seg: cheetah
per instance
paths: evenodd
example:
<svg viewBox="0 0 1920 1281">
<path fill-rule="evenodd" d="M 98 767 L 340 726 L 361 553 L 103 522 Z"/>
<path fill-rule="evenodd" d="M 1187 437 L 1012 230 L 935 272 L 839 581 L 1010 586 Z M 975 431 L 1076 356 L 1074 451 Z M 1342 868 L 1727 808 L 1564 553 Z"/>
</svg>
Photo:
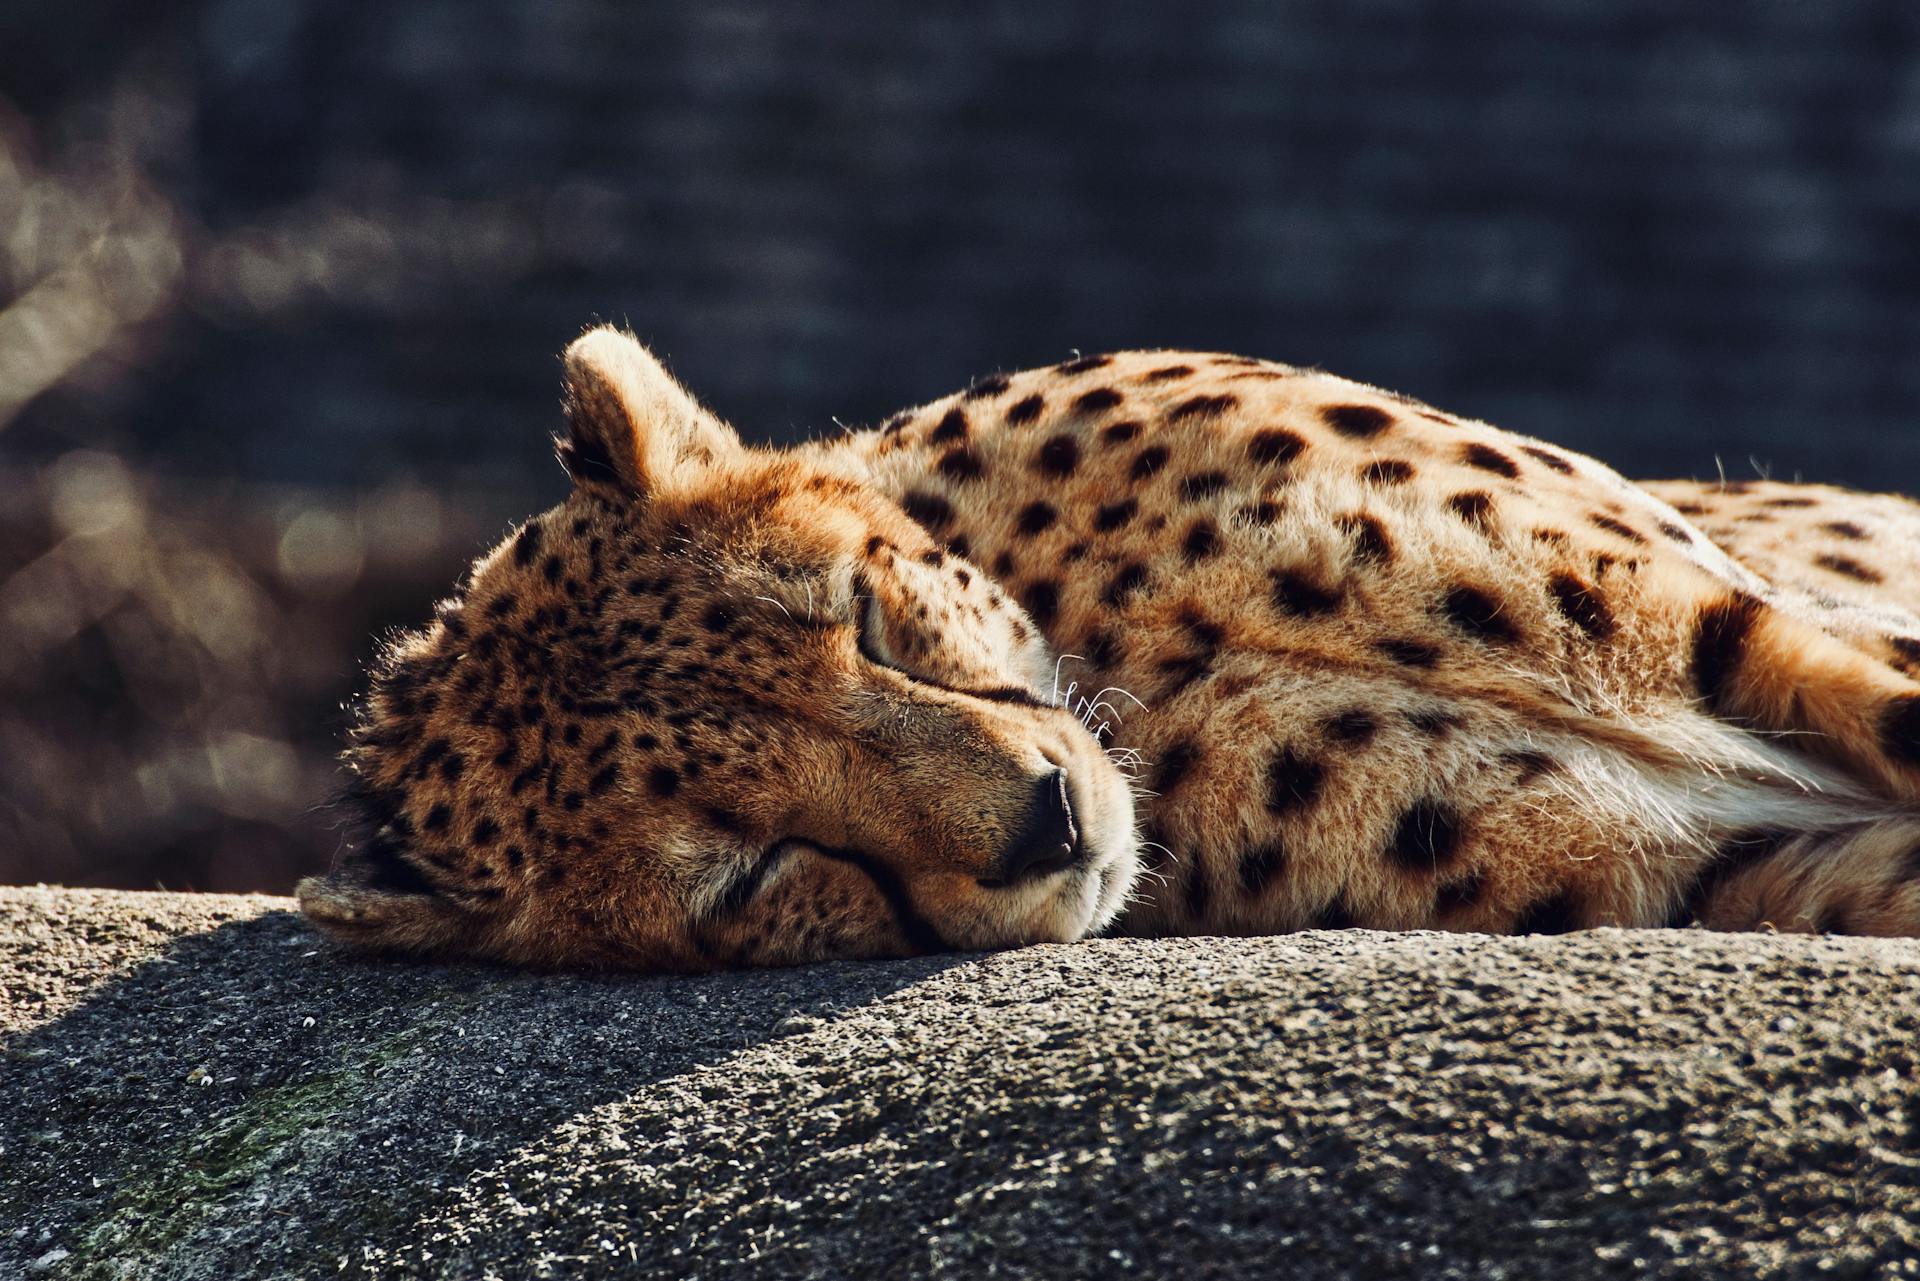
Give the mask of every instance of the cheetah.
<svg viewBox="0 0 1920 1281">
<path fill-rule="evenodd" d="M 379 658 L 344 757 L 361 829 L 332 873 L 297 887 L 306 914 L 336 937 L 368 947 L 530 964 L 689 971 L 1073 941 L 1096 933 L 1250 935 L 1321 927 L 1548 933 L 1608 925 L 1920 934 L 1920 506 L 1903 498 L 1776 483 L 1629 482 L 1593 459 L 1317 370 L 1222 354 L 1136 350 L 991 377 L 871 428 L 784 449 L 748 447 L 625 332 L 588 331 L 564 355 L 566 498 L 478 559 L 459 592 Z"/>
</svg>

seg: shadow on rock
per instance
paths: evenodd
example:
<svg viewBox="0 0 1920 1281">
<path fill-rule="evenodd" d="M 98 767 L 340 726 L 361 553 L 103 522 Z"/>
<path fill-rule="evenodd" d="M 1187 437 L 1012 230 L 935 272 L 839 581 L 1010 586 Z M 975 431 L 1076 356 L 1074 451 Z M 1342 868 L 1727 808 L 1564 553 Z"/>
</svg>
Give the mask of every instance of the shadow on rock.
<svg viewBox="0 0 1920 1281">
<path fill-rule="evenodd" d="M 350 956 L 318 940 L 294 913 L 275 912 L 180 937 L 129 974 L 101 985 L 65 1014 L 8 1041 L 0 1065 L 0 1096 L 7 1100 L 0 1171 L 0 1275 L 227 1275 L 250 1259 L 261 1271 L 334 1272 L 431 1212 L 440 1197 L 565 1120 L 660 1081 L 723 1060 L 902 989 L 954 963 L 956 958 L 690 978 L 526 974 L 477 965 L 429 965 Z"/>
</svg>

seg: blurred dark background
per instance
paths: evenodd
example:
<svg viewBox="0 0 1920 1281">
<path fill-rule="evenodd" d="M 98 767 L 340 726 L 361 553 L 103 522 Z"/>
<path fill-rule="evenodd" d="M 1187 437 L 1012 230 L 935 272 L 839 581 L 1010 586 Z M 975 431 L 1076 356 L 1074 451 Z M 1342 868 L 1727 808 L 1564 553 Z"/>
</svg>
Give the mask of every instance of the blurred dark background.
<svg viewBox="0 0 1920 1281">
<path fill-rule="evenodd" d="M 1674 5 L 1670 0 L 1235 0 L 1218 3 L 852 3 L 419 0 L 380 6 L 306 0 L 13 0 L 0 11 L 0 880 L 278 890 L 331 857 L 338 839 L 325 808 L 341 705 L 379 627 L 419 620 L 477 549 L 562 490 L 545 435 L 557 422 L 557 350 L 591 319 L 626 321 L 749 437 L 783 440 L 941 394 L 984 372 L 1128 345 L 1215 347 L 1324 366 L 1591 452 L 1635 474 L 1755 473 L 1920 491 L 1920 7 L 1907 0 Z"/>
</svg>

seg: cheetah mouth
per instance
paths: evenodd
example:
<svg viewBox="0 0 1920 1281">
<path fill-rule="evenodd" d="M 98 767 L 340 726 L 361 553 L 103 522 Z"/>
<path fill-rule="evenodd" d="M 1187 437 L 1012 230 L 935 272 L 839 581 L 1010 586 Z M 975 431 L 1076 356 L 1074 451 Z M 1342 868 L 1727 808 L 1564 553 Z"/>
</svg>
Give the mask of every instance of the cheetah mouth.
<svg viewBox="0 0 1920 1281">
<path fill-rule="evenodd" d="M 1025 898 L 1015 910 L 1019 919 L 1000 946 L 1045 942 L 1070 942 L 1100 934 L 1118 919 L 1132 895 L 1139 872 L 1138 852 L 1130 838 L 1119 842 L 1090 843 L 1074 865 L 1052 873 L 1023 888 Z"/>
</svg>

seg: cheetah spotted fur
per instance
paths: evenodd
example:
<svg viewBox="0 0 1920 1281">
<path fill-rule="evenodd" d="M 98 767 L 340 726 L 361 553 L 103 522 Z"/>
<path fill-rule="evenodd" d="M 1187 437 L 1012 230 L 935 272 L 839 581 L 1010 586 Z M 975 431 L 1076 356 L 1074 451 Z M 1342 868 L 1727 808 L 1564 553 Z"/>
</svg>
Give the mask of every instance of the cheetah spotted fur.
<svg viewBox="0 0 1920 1281">
<path fill-rule="evenodd" d="M 364 831 L 332 874 L 299 886 L 309 916 L 360 945 L 528 963 L 690 970 L 1073 940 L 1093 933 L 1250 934 L 1337 927 L 1521 932 L 1669 925 L 1913 935 L 1920 924 L 1920 504 L 1808 485 L 1627 481 L 1594 460 L 1321 372 L 1231 355 L 1154 351 L 1095 356 L 985 380 L 870 429 L 787 450 L 747 447 L 626 334 L 601 328 L 566 354 L 568 498 L 484 555 L 428 627 L 394 642 L 378 666 L 345 757 Z"/>
</svg>

